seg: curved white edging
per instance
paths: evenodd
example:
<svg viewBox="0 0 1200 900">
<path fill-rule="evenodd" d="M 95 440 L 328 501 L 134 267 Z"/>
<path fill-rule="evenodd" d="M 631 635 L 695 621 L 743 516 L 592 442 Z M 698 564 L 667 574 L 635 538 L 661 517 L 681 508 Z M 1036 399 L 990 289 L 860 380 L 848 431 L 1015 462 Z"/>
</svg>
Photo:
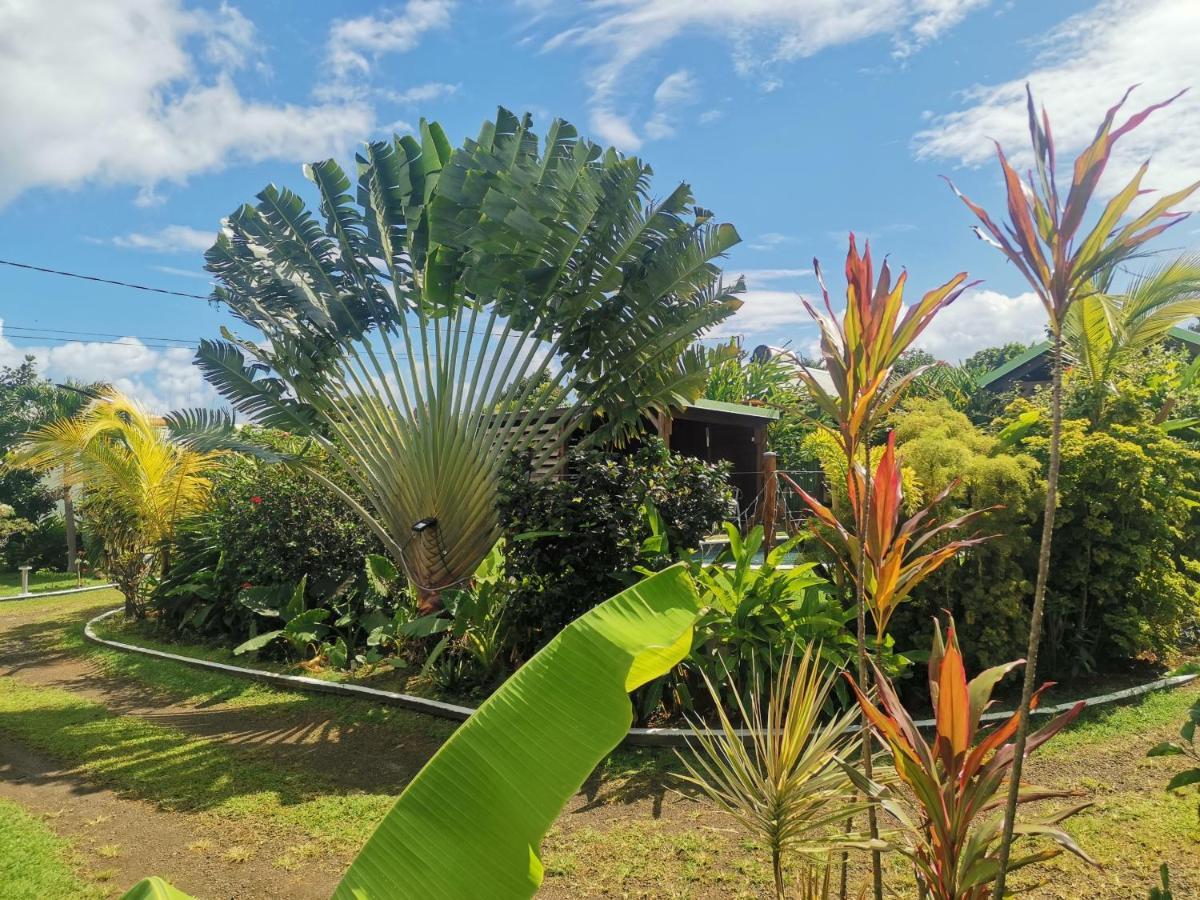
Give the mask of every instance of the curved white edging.
<svg viewBox="0 0 1200 900">
<path fill-rule="evenodd" d="M 287 688 L 312 691 L 373 700 L 456 721 L 465 721 L 476 709 L 405 694 L 358 685 L 333 682 L 302 676 L 294 676 L 226 664 L 167 652 L 102 638 L 95 634 L 92 625 L 123 611 L 117 608 L 96 616 L 85 625 L 84 636 L 91 642 L 112 648 L 176 662 Z M 1089 698 L 1082 701 L 1088 707 L 1110 704 L 1156 691 L 1180 686 L 1200 677 L 1194 674 L 1168 677 L 1135 687 Z M 651 746 L 682 746 L 693 733 L 689 728 L 635 728 L 630 729 L 624 741 L 628 745 Z M 1079 700 L 1033 710 L 1031 715 L 1053 715 L 1067 711 L 1080 702 Z M 1003 719 L 1012 715 L 1012 710 L 984 713 L 982 720 L 989 721 Z M 918 727 L 933 727 L 934 719 L 916 721 Z M 745 729 L 738 729 L 738 735 L 747 739 L 751 733 Z"/>
<path fill-rule="evenodd" d="M 24 600 L 28 599 L 85 593 L 91 591 L 114 588 L 116 584 L 108 583 L 109 584 L 91 585 L 83 587 L 46 591 L 33 591 L 23 594 L 9 595 L 0 597 L 0 601 Z"/>
</svg>

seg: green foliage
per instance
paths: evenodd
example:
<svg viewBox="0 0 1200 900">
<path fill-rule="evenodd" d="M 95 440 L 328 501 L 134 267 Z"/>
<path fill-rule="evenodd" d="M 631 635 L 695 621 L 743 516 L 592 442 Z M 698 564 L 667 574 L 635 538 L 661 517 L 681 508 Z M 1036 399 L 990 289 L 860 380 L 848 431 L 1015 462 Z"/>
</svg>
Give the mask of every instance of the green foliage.
<svg viewBox="0 0 1200 900">
<path fill-rule="evenodd" d="M 1148 423 L 1112 426 L 1107 432 L 1089 431 L 1085 421 L 1071 420 L 1064 423 L 1059 504 L 1046 613 L 1047 640 L 1044 650 L 1047 673 L 1073 673 L 1097 668 L 1110 660 L 1129 659 L 1146 652 L 1165 654 L 1176 646 L 1182 628 L 1197 618 L 1200 572 L 1193 557 L 1197 504 L 1200 499 L 1200 453 Z M 1047 438 L 1037 435 L 1025 441 L 1030 451 L 1045 458 Z"/>
<path fill-rule="evenodd" d="M 986 373 L 998 368 L 1013 359 L 1028 351 L 1032 345 L 1015 342 L 1010 342 L 999 346 L 984 348 L 976 352 L 962 362 L 962 367 L 968 369 Z"/>
<path fill-rule="evenodd" d="M 930 621 L 943 609 L 953 613 L 968 665 L 986 668 L 1021 654 L 1028 628 L 1028 606 L 1033 588 L 1031 577 L 1036 563 L 1034 533 L 1044 501 L 1044 489 L 1039 462 L 1028 454 L 1003 452 L 999 440 L 973 425 L 967 417 L 941 400 L 911 400 L 893 418 L 899 454 L 912 479 L 925 497 L 935 496 L 955 484 L 942 507 L 949 518 L 973 509 L 989 509 L 975 523 L 980 532 L 996 536 L 968 550 L 928 577 L 896 615 L 892 627 L 899 647 L 922 647 L 928 639 Z"/>
<path fill-rule="evenodd" d="M 241 453 L 224 454 L 208 506 L 182 528 L 174 550 L 175 562 L 167 577 L 155 590 L 153 601 L 165 626 L 176 632 L 243 640 L 249 636 L 256 616 L 237 599 L 250 589 L 292 591 L 300 580 L 306 579 L 308 604 L 344 616 L 347 593 L 360 592 L 365 558 L 383 549 L 341 498 L 306 470 L 268 462 Z M 301 452 L 304 443 L 275 431 L 246 428 L 252 440 L 288 452 Z M 310 468 L 333 477 L 333 469 L 313 447 L 307 449 Z"/>
<path fill-rule="evenodd" d="M 495 502 L 507 451 L 529 451 L 538 464 L 553 463 L 572 437 L 591 443 L 640 434 L 647 413 L 662 414 L 698 398 L 708 377 L 703 355 L 690 347 L 697 335 L 735 312 L 742 284 L 725 286 L 715 260 L 740 241 L 735 229 L 698 206 L 685 183 L 655 197 L 647 164 L 584 140 L 571 124 L 556 119 L 539 138 L 530 118 L 503 110 L 455 149 L 438 123 L 421 121 L 419 133 L 366 144 L 357 160 L 358 186 L 334 159 L 304 167 L 320 203 L 313 211 L 299 194 L 270 185 L 227 217 L 205 262 L 220 284 L 214 294 L 249 331 L 201 343 L 196 362 L 216 389 L 245 417 L 312 438 L 358 492 L 344 496 L 432 608 L 440 605 L 440 592 L 466 581 L 502 533 Z M 202 446 L 247 446 L 228 415 L 201 408 L 171 416 L 172 426 Z M 550 422 L 550 403 L 568 398 Z M 415 535 L 414 523 L 436 519 Z"/>
<path fill-rule="evenodd" d="M 689 781 L 771 851 L 776 900 L 789 896 L 784 871 L 784 856 L 797 856 L 809 863 L 839 847 L 862 846 L 863 837 L 832 827 L 866 810 L 867 806 L 856 795 L 856 788 L 841 764 L 856 750 L 861 740 L 854 726 L 858 711 L 852 708 L 830 718 L 824 714 L 838 679 L 838 668 L 825 666 L 811 643 L 797 661 L 791 648 L 776 667 L 764 700 L 759 689 L 749 691 L 751 699 L 726 709 L 726 697 L 743 695 L 731 672 L 727 677 L 728 691 L 720 691 L 706 673 L 705 684 L 718 712 L 719 728 L 711 730 L 693 723 L 688 755 L 679 754 Z M 751 738 L 739 733 L 736 722 L 745 723 Z"/>
<path fill-rule="evenodd" d="M 37 374 L 36 363 L 33 357 L 27 357 L 19 366 L 0 366 L 0 456 L 6 454 L 18 444 L 26 432 L 42 418 L 42 410 L 30 401 L 31 390 L 49 384 Z M 38 475 L 30 471 L 6 469 L 0 470 L 0 502 L 12 507 L 16 518 L 35 523 L 53 510 L 53 500 Z"/>
<path fill-rule="evenodd" d="M 714 564 L 698 568 L 696 576 L 704 611 L 696 625 L 693 650 L 669 680 L 665 691 L 668 706 L 679 712 L 710 712 L 705 702 L 715 690 L 725 709 L 750 708 L 755 702 L 754 695 L 771 679 L 789 647 L 808 644 L 819 646 L 822 660 L 836 668 L 844 668 L 853 657 L 856 643 L 848 626 L 854 614 L 844 608 L 827 580 L 815 572 L 816 562 L 785 566 L 784 561 L 809 535 L 800 535 L 776 547 L 759 562 L 764 535 L 761 525 L 754 528 L 744 540 L 734 525 L 724 525 L 729 547 Z M 742 692 L 739 696 L 726 694 L 734 685 Z"/>
<path fill-rule="evenodd" d="M 730 494 L 725 481 L 726 467 L 667 453 L 659 440 L 649 439 L 631 455 L 590 449 L 570 450 L 562 477 L 534 477 L 527 458 L 510 458 L 500 494 L 499 516 L 506 535 L 506 573 L 513 585 L 505 616 L 509 643 L 517 660 L 526 659 L 570 622 L 627 583 L 627 574 L 644 561 L 641 545 L 652 533 L 643 510 L 649 501 L 664 521 L 669 546 L 681 550 L 693 549 L 727 515 Z"/>
</svg>

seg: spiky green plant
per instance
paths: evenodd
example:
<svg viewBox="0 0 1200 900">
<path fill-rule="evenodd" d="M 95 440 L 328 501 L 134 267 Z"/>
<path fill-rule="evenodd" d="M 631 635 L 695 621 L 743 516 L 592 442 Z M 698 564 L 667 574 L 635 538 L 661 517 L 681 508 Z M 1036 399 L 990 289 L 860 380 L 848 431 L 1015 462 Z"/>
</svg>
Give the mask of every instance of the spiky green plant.
<svg viewBox="0 0 1200 900">
<path fill-rule="evenodd" d="M 708 373 L 702 352 L 689 349 L 695 336 L 740 306 L 712 261 L 740 239 L 731 225 L 713 223 L 684 184 L 651 202 L 648 165 L 581 139 L 572 125 L 555 120 L 543 142 L 531 131 L 531 121 L 502 110 L 477 136 L 454 150 L 437 123 L 421 123 L 421 141 L 409 136 L 368 144 L 358 158 L 357 197 L 346 174 L 332 159 L 304 167 L 320 198 L 320 220 L 291 192 L 271 185 L 229 217 L 205 260 L 220 284 L 214 295 L 242 322 L 263 335 L 255 341 L 225 331 L 224 340 L 203 342 L 196 359 L 209 381 L 239 412 L 262 423 L 312 437 L 358 488 L 354 497 L 330 482 L 381 539 L 429 607 L 438 605 L 440 591 L 467 580 L 500 535 L 495 508 L 499 469 L 509 452 L 529 452 L 535 465 L 553 466 L 573 432 L 592 440 L 635 432 L 644 415 L 687 403 L 702 393 Z M 230 417 L 196 410 L 173 417 L 173 427 L 203 444 L 238 445 Z"/>
<path fill-rule="evenodd" d="M 741 699 L 740 686 L 731 682 L 728 694 L 736 698 L 736 710 L 725 709 L 721 692 L 705 673 L 704 679 L 718 713 L 718 729 L 709 729 L 700 722 L 691 723 L 690 754 L 678 754 L 688 774 L 680 777 L 695 786 L 769 848 L 777 898 L 788 895 L 783 860 L 793 853 L 801 859 L 805 875 L 833 850 L 852 846 L 874 847 L 868 838 L 847 833 L 834 826 L 870 805 L 858 799 L 857 789 L 841 763 L 858 750 L 859 738 L 850 728 L 858 714 L 853 708 L 830 720 L 821 713 L 837 678 L 820 661 L 820 651 L 809 645 L 797 661 L 789 649 L 772 679 L 764 705 L 760 690 L 750 691 L 749 703 Z M 734 724 L 734 715 L 747 727 L 743 733 Z"/>
</svg>

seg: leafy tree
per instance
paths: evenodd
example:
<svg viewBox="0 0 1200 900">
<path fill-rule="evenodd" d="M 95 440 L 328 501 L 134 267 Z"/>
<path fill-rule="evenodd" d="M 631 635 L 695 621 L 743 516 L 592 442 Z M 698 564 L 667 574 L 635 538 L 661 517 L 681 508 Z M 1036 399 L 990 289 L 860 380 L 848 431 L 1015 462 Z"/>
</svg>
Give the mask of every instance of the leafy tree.
<svg viewBox="0 0 1200 900">
<path fill-rule="evenodd" d="M 473 139 L 454 150 L 438 124 L 421 123 L 421 141 L 409 136 L 368 144 L 358 158 L 358 191 L 332 159 L 305 167 L 320 197 L 320 219 L 292 192 L 270 186 L 231 216 L 205 259 L 220 284 L 215 297 L 262 337 L 203 341 L 196 360 L 207 378 L 239 411 L 265 425 L 311 437 L 364 496 L 343 498 L 373 530 L 431 609 L 440 606 L 440 592 L 468 580 L 501 533 L 496 505 L 500 468 L 510 451 L 530 451 L 535 463 L 553 465 L 573 435 L 588 444 L 637 431 L 645 414 L 683 405 L 701 395 L 707 378 L 704 357 L 689 348 L 696 336 L 740 306 L 712 261 L 740 240 L 731 225 L 714 224 L 683 184 L 652 202 L 648 165 L 580 139 L 572 125 L 556 120 L 540 142 L 530 121 L 503 110 Z M 231 417 L 197 409 L 172 419 L 199 446 L 239 446 Z M 550 409 L 564 395 L 569 405 Z"/>
<path fill-rule="evenodd" d="M 938 364 L 938 360 L 926 350 L 917 348 L 907 350 L 901 354 L 893 368 L 893 377 L 900 378 L 907 375 L 915 370 L 929 368 Z"/>
<path fill-rule="evenodd" d="M 33 424 L 28 401 L 27 389 L 42 382 L 37 373 L 34 357 L 26 357 L 20 365 L 14 367 L 6 366 L 0 368 L 0 453 L 6 453 L 14 447 Z M 5 468 L 0 474 L 0 502 L 12 507 L 14 517 L 33 523 L 53 509 L 53 500 L 38 475 L 27 470 Z"/>
<path fill-rule="evenodd" d="M 1003 899 L 1028 730 L 1028 713 L 1034 689 L 1050 563 L 1060 462 L 1064 330 L 1072 305 L 1096 292 L 1096 279 L 1141 252 L 1144 244 L 1187 216 L 1169 210 L 1195 191 L 1200 182 L 1162 197 L 1122 224 L 1134 201 L 1144 193 L 1141 184 L 1150 163 L 1142 163 L 1132 180 L 1109 201 L 1086 235 L 1081 232 L 1087 210 L 1117 140 L 1176 97 L 1132 115 L 1126 122 L 1114 129 L 1115 118 L 1133 88 L 1106 113 L 1091 144 L 1076 159 L 1071 183 L 1061 201 L 1056 176 L 1056 157 L 1047 114 L 1037 115 L 1031 91 L 1027 89 L 1029 127 L 1036 170 L 1025 183 L 997 144 L 997 155 L 1005 181 L 1009 219 L 1002 230 L 982 208 L 951 187 L 982 223 L 974 232 L 1001 251 L 1027 279 L 1046 309 L 1054 349 L 1047 495 L 1022 697 L 1020 722 L 1015 741 L 1015 762 L 1007 798 L 1004 829 L 993 896 L 997 900 Z"/>
<path fill-rule="evenodd" d="M 1017 342 L 1010 342 L 1003 345 L 981 349 L 962 361 L 961 366 L 966 369 L 985 373 L 993 370 L 1028 351 L 1034 345 Z"/>
</svg>

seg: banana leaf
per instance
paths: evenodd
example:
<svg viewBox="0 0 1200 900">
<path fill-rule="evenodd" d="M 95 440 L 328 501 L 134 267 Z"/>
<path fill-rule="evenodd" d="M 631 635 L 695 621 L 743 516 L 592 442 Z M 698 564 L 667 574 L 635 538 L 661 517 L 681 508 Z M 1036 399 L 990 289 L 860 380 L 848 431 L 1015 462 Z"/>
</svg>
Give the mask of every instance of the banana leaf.
<svg viewBox="0 0 1200 900">
<path fill-rule="evenodd" d="M 442 899 L 478 896 L 482 886 L 490 898 L 532 897 L 543 879 L 538 845 L 566 802 L 600 761 L 620 742 L 633 721 L 628 692 L 666 672 L 690 651 L 693 624 L 700 610 L 696 591 L 684 567 L 678 564 L 628 589 L 573 622 L 501 687 L 447 742 L 411 782 L 351 866 L 334 895 L 335 900 L 405 896 Z"/>
</svg>

